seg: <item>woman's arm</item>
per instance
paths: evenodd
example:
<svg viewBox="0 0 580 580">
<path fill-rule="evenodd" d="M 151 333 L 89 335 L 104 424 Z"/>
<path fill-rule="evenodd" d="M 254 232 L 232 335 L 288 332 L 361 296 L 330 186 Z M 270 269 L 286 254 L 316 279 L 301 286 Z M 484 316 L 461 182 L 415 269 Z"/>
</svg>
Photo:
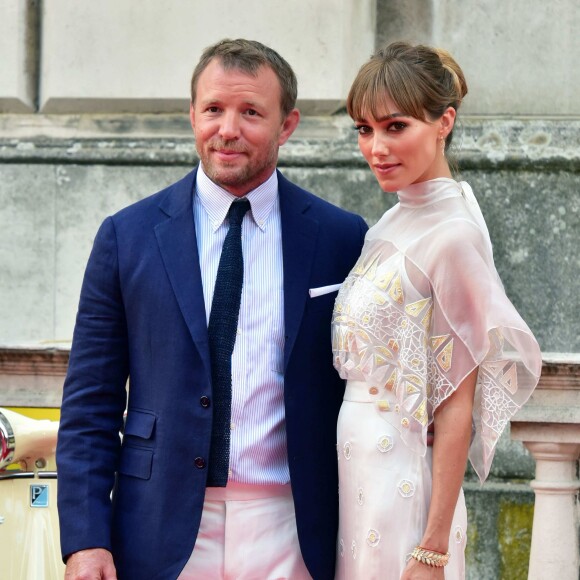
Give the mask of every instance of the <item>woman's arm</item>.
<svg viewBox="0 0 580 580">
<path fill-rule="evenodd" d="M 422 548 L 444 554 L 448 553 L 448 545 L 451 525 L 465 470 L 472 429 L 472 409 L 478 369 L 476 368 L 464 379 L 457 390 L 436 409 L 434 419 L 436 434 L 433 445 L 433 479 L 431 501 L 426 529 L 420 544 Z M 444 569 L 429 566 L 411 558 L 400 580 L 444 580 Z"/>
</svg>

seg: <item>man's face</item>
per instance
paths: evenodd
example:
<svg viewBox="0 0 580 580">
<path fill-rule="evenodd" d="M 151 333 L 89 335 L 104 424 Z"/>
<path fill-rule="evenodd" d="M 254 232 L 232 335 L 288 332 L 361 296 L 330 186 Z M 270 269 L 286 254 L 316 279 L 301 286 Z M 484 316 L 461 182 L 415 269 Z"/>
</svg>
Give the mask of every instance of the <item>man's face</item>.
<svg viewBox="0 0 580 580">
<path fill-rule="evenodd" d="M 199 76 L 196 92 L 196 101 L 190 107 L 190 118 L 196 141 L 196 148 L 206 173 L 212 181 L 237 196 L 244 195 L 268 179 L 276 166 L 279 147 L 286 142 L 298 124 L 300 114 L 295 109 L 284 119 L 281 110 L 281 87 L 275 74 L 268 66 L 261 67 L 255 77 L 237 69 L 224 70 L 219 61 L 214 59 Z"/>
</svg>

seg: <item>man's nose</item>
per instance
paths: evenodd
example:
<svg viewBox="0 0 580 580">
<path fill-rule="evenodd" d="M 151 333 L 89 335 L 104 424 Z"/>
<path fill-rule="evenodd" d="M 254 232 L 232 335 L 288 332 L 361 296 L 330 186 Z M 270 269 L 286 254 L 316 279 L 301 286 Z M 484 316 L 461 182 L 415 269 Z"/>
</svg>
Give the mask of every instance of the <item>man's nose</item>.
<svg viewBox="0 0 580 580">
<path fill-rule="evenodd" d="M 240 128 L 238 116 L 234 112 L 230 112 L 223 115 L 222 120 L 220 127 L 220 135 L 222 139 L 227 140 L 237 139 L 239 136 Z"/>
</svg>

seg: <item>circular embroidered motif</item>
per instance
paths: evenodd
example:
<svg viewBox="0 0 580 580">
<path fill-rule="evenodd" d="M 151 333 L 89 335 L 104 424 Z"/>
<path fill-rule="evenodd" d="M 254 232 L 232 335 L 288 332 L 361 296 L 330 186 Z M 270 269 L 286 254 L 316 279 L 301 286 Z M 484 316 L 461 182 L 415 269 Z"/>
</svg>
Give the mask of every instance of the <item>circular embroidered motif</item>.
<svg viewBox="0 0 580 580">
<path fill-rule="evenodd" d="M 364 493 L 362 488 L 358 488 L 357 499 L 357 501 L 359 505 L 363 505 L 364 501 Z"/>
<path fill-rule="evenodd" d="M 401 420 L 401 422 L 402 426 L 406 428 L 410 427 L 409 426 L 409 421 L 406 417 Z"/>
<path fill-rule="evenodd" d="M 460 526 L 456 526 L 454 534 L 455 539 L 456 543 L 461 543 L 463 539 L 463 531 L 461 527 Z"/>
<path fill-rule="evenodd" d="M 353 539 L 351 546 L 351 551 L 353 559 L 356 559 L 357 551 L 357 546 L 355 541 Z"/>
<path fill-rule="evenodd" d="M 414 484 L 408 480 L 404 479 L 399 482 L 398 489 L 401 496 L 405 497 L 409 497 L 413 496 L 415 491 Z"/>
<path fill-rule="evenodd" d="M 350 460 L 352 451 L 352 447 L 350 442 L 346 441 L 343 448 L 344 455 L 347 460 Z"/>
<path fill-rule="evenodd" d="M 366 540 L 368 545 L 372 547 L 376 547 L 378 544 L 380 540 L 380 533 L 374 529 L 370 529 L 367 534 L 367 536 Z"/>
<path fill-rule="evenodd" d="M 377 447 L 380 452 L 385 453 L 389 451 L 393 448 L 393 442 L 392 438 L 386 435 L 382 435 L 384 436 L 380 436 L 377 442 Z"/>
</svg>

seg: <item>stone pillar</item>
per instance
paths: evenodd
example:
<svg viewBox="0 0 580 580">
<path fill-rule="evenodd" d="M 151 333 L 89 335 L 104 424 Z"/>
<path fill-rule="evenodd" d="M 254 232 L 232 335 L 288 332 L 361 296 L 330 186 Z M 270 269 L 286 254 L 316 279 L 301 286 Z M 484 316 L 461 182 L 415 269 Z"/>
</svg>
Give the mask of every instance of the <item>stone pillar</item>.
<svg viewBox="0 0 580 580">
<path fill-rule="evenodd" d="M 0 6 L 0 61 L 2 65 L 2 73 L 0 77 L 0 113 L 29 113 L 35 111 L 37 62 L 38 15 L 37 0 L 3 0 Z"/>
<path fill-rule="evenodd" d="M 528 580 L 543 580 L 547 578 L 562 580 L 577 580 L 580 562 L 578 532 L 578 492 L 580 485 L 577 474 L 580 451 L 580 354 L 566 355 L 545 355 L 542 375 L 539 385 L 527 404 L 511 422 L 511 437 L 523 442 L 536 461 L 536 478 L 530 483 L 536 495 L 535 504 Z"/>
</svg>

